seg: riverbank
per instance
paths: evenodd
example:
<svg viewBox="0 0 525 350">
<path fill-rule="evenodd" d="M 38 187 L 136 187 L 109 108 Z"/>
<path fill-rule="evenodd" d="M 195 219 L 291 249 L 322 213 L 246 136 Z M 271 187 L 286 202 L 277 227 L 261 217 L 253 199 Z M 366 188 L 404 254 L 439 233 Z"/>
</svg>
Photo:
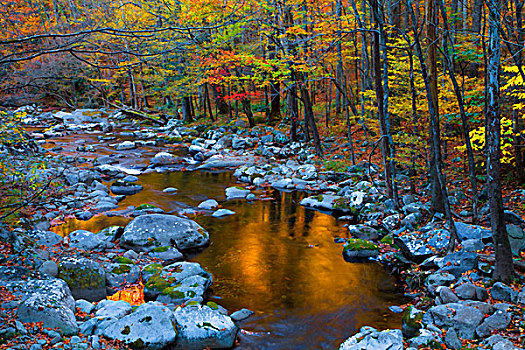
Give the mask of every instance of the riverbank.
<svg viewBox="0 0 525 350">
<path fill-rule="evenodd" d="M 429 219 L 429 209 L 420 197 L 403 195 L 403 209 L 396 211 L 391 200 L 386 200 L 377 166 L 361 162 L 343 173 L 319 169 L 313 148 L 289 140 L 286 134 L 277 128 L 257 127 L 249 130 L 241 120 L 219 127 L 207 126 L 186 127 L 172 119 L 165 128 L 134 125 L 119 113 L 107 116 L 97 111 L 77 111 L 73 113 L 33 113 L 25 122 L 33 127 L 33 140 L 45 147 L 55 163 L 42 176 L 60 176 L 68 190 L 58 201 L 42 205 L 29 223 L 36 231 L 19 230 L 4 232 L 4 276 L 6 298 L 14 299 L 2 305 L 6 316 L 17 313 L 26 324 L 6 319 L 1 335 L 13 349 L 24 345 L 35 333 L 45 338 L 32 349 L 66 346 L 73 349 L 113 347 L 104 338 L 120 340 L 138 347 L 142 342 L 150 348 L 173 346 L 185 348 L 232 347 L 239 329 L 235 322 L 251 312 L 232 314 L 206 298 L 213 279 L 199 264 L 184 261 L 209 243 L 209 234 L 192 219 L 201 211 L 219 217 L 232 214 L 211 199 L 192 207 L 183 207 L 168 215 L 160 208 L 148 204 L 120 209 L 119 202 L 144 190 L 137 180 L 142 174 L 192 170 L 235 169 L 234 175 L 246 186 L 231 186 L 224 191 L 225 200 L 272 200 L 262 189 L 310 191 L 311 196 L 300 200 L 303 206 L 333 214 L 348 225 L 348 230 L 332 244 L 342 244 L 341 251 L 347 261 L 379 260 L 398 272 L 407 281 L 407 296 L 414 299 L 406 312 L 403 331 L 382 332 L 365 329 L 342 345 L 343 349 L 354 349 L 381 339 L 384 344 L 423 346 L 433 342 L 453 347 L 473 340 L 477 344 L 487 340 L 494 331 L 519 329 L 519 306 L 524 296 L 499 284 L 490 287 L 490 236 L 487 230 L 458 223 L 462 249 L 452 255 L 437 257 L 448 242 L 448 233 L 439 216 Z M 64 238 L 48 230 L 70 220 L 87 220 L 101 215 L 124 220 L 124 228 L 108 228 L 100 232 L 76 231 Z M 509 212 L 514 247 L 517 253 L 523 248 L 523 220 Z M 123 288 L 132 293 L 131 300 L 99 301 Z M 172 322 L 162 337 L 146 330 L 161 327 L 149 318 Z M 76 154 L 66 153 L 58 141 L 74 143 Z M 146 299 L 155 300 L 135 309 L 131 304 L 141 304 L 141 282 Z M 44 334 L 41 326 L 58 327 L 59 333 Z M 345 147 L 334 139 L 327 142 L 326 147 Z M 81 132 L 93 138 L 77 140 L 74 135 Z M 133 327 L 137 320 L 145 320 L 146 327 Z M 177 193 L 177 188 L 165 187 L 163 193 Z M 510 333 L 508 339 L 519 342 L 519 338 Z M 48 292 L 36 293 L 44 284 Z M 394 312 L 402 312 L 404 308 L 391 307 Z M 27 321 L 45 323 L 28 326 Z M 452 320 L 448 319 L 448 310 L 453 310 Z"/>
</svg>

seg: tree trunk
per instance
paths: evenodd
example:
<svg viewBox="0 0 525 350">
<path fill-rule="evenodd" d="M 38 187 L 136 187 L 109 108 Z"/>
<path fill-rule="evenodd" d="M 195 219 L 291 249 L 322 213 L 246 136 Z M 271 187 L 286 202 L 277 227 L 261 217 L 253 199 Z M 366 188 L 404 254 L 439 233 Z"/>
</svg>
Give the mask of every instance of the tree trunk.
<svg viewBox="0 0 525 350">
<path fill-rule="evenodd" d="M 186 122 L 192 122 L 193 120 L 191 110 L 190 101 L 190 97 L 183 97 L 182 99 L 182 103 L 183 121 Z"/>
<path fill-rule="evenodd" d="M 437 41 L 437 18 L 434 4 L 434 0 L 427 0 L 427 32 L 428 54 L 427 58 L 429 86 L 432 97 L 431 101 L 433 105 L 433 109 L 436 114 L 437 121 L 436 125 L 432 125 L 432 122 L 429 122 L 429 136 L 432 141 L 434 135 L 437 131 L 439 137 L 440 130 L 439 119 L 438 91 L 437 80 L 436 39 Z M 436 145 L 430 141 L 430 147 L 429 170 L 431 182 L 431 187 L 432 207 L 435 211 L 443 213 L 445 209 L 443 195 L 439 184 L 437 170 L 436 161 L 441 163 L 441 150 L 436 148 Z M 441 147 L 440 142 L 437 147 Z"/>
<path fill-rule="evenodd" d="M 488 104 L 486 119 L 485 134 L 487 148 L 486 152 L 487 156 L 487 182 L 489 198 L 491 225 L 496 258 L 493 278 L 498 280 L 509 281 L 513 274 L 513 265 L 512 254 L 506 230 L 501 188 L 500 157 L 500 143 L 501 139 L 500 120 L 500 98 L 499 76 L 501 49 L 500 28 L 501 23 L 500 18 L 500 13 L 501 9 L 499 0 L 490 0 L 487 2 L 489 9 L 489 62 L 487 74 L 488 79 L 486 97 Z"/>
</svg>

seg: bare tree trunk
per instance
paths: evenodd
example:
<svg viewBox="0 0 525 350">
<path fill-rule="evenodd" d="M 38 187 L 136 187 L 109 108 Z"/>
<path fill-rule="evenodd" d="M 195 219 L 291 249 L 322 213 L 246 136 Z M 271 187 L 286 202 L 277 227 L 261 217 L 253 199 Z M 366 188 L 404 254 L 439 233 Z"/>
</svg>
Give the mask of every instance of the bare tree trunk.
<svg viewBox="0 0 525 350">
<path fill-rule="evenodd" d="M 440 158 L 440 135 L 438 127 L 439 122 L 433 99 L 432 91 L 423 52 L 419 38 L 418 26 L 412 5 L 411 0 L 407 0 L 407 8 L 410 14 L 414 36 L 416 52 L 420 63 L 422 76 L 424 81 L 431 123 L 433 130 L 431 141 L 436 152 L 434 156 L 438 184 L 441 191 L 441 196 L 443 197 L 445 213 L 451 236 L 448 247 L 448 251 L 454 251 L 457 239 L 457 233 L 451 212 L 449 200 L 448 200 L 446 183 L 442 174 Z"/>
<path fill-rule="evenodd" d="M 477 204 L 478 200 L 477 183 L 475 173 L 475 165 L 472 147 L 469 133 L 468 120 L 465 110 L 462 92 L 454 74 L 454 62 L 455 50 L 453 45 L 450 53 L 448 42 L 450 40 L 449 35 L 448 20 L 446 11 L 442 0 L 437 0 L 443 19 L 444 32 L 443 47 L 445 62 L 450 78 L 452 82 L 458 103 L 462 122 L 462 129 L 466 147 L 467 149 L 467 154 L 469 174 L 472 190 L 472 207 L 474 220 L 477 221 Z"/>
<path fill-rule="evenodd" d="M 427 60 L 429 85 L 432 98 L 433 108 L 436 114 L 437 121 L 436 125 L 432 125 L 432 122 L 429 122 L 429 136 L 432 140 L 434 132 L 440 133 L 439 118 L 437 75 L 436 43 L 437 37 L 437 18 L 434 4 L 434 0 L 427 0 L 427 31 L 428 53 Z M 437 171 L 436 161 L 441 163 L 441 150 L 435 148 L 436 146 L 433 142 L 430 142 L 430 148 L 429 169 L 431 181 L 431 186 L 432 206 L 434 210 L 442 213 L 445 211 L 443 194 L 440 188 Z M 441 147 L 441 143 L 437 143 L 437 147 Z"/>
<path fill-rule="evenodd" d="M 182 103 L 183 121 L 186 122 L 192 122 L 193 120 L 191 110 L 190 101 L 190 97 L 183 97 L 182 99 Z"/>
<path fill-rule="evenodd" d="M 501 130 L 500 129 L 500 95 L 499 76 L 501 49 L 500 28 L 501 22 L 500 17 L 501 9 L 499 0 L 489 0 L 487 2 L 489 9 L 489 55 L 488 78 L 486 97 L 488 101 L 488 108 L 486 118 L 485 134 L 487 149 L 487 183 L 489 195 L 489 200 L 491 224 L 496 258 L 493 278 L 499 280 L 508 281 L 512 277 L 514 270 L 513 265 L 512 254 L 506 230 L 501 188 L 500 155 Z"/>
</svg>

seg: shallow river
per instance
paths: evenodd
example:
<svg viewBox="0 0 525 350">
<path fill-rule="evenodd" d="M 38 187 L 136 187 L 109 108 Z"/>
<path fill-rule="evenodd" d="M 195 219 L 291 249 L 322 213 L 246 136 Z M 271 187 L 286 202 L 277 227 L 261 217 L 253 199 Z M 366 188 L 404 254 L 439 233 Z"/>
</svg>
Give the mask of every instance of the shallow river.
<svg viewBox="0 0 525 350">
<path fill-rule="evenodd" d="M 388 311 L 388 306 L 402 303 L 402 297 L 395 285 L 395 281 L 381 265 L 374 263 L 348 263 L 343 260 L 341 245 L 334 243 L 334 237 L 347 237 L 347 229 L 331 215 L 303 208 L 299 203 L 305 193 L 272 191 L 265 193 L 271 200 L 249 202 L 243 201 L 224 201 L 224 189 L 237 183 L 231 172 L 213 172 L 186 172 L 141 174 L 139 182 L 144 186 L 144 190 L 123 200 L 119 209 L 147 203 L 154 204 L 170 213 L 186 208 L 196 207 L 201 201 L 211 198 L 218 200 L 225 208 L 233 210 L 236 214 L 225 218 L 216 218 L 206 215 L 192 217 L 210 233 L 211 245 L 190 260 L 198 262 L 214 276 L 210 298 L 231 311 L 246 308 L 255 311 L 255 315 L 239 324 L 242 329 L 239 349 L 336 349 L 340 343 L 364 325 L 380 328 L 400 328 L 400 316 Z M 131 219 L 101 215 L 86 221 L 71 220 L 53 230 L 64 235 L 77 229 L 85 229 L 96 232 L 110 225 L 124 225 Z M 137 163 L 159 150 L 154 148 L 127 159 L 128 165 Z M 69 148 L 78 138 L 56 139 L 56 144 Z M 174 195 L 161 192 L 165 187 L 175 187 L 180 190 Z M 98 154 L 114 153 L 107 145 L 97 149 Z M 88 143 L 95 142 L 95 135 L 85 135 Z"/>
<path fill-rule="evenodd" d="M 332 216 L 304 208 L 298 204 L 304 193 L 271 191 L 272 201 L 227 201 L 223 206 L 236 212 L 233 216 L 222 218 L 198 216 L 194 219 L 210 232 L 211 245 L 191 260 L 198 262 L 214 276 L 211 299 L 232 311 L 245 307 L 255 311 L 255 315 L 243 322 L 240 349 L 297 349 L 334 348 L 364 324 L 382 328 L 392 328 L 400 325 L 400 316 L 389 311 L 387 307 L 400 302 L 401 297 L 394 285 L 394 281 L 380 265 L 375 263 L 348 263 L 343 260 L 341 245 L 334 243 L 334 237 L 346 237 L 347 230 Z M 143 191 L 120 202 L 121 208 L 146 203 L 155 204 L 168 212 L 189 206 L 194 207 L 207 198 L 224 199 L 224 189 L 237 181 L 229 172 L 196 172 L 153 173 L 140 176 L 140 182 L 144 187 Z M 124 225 L 130 219 L 102 215 L 85 222 L 73 220 L 60 227 L 64 235 L 76 229 L 87 229 L 95 232 L 109 225 L 117 224 Z M 161 191 L 170 186 L 178 188 L 178 194 L 166 194 Z"/>
</svg>

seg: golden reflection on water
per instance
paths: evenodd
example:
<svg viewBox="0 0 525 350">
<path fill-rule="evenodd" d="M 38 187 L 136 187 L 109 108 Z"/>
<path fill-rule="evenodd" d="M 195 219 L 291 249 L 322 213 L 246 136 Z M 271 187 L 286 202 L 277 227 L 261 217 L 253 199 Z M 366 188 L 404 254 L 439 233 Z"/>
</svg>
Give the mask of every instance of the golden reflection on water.
<svg viewBox="0 0 525 350">
<path fill-rule="evenodd" d="M 390 313 L 387 309 L 388 305 L 401 303 L 400 295 L 396 292 L 393 280 L 378 263 L 346 263 L 342 256 L 342 245 L 334 243 L 334 237 L 348 237 L 346 228 L 332 216 L 319 212 L 305 209 L 298 204 L 305 194 L 294 192 L 290 193 L 274 191 L 274 201 L 230 201 L 222 203 L 223 207 L 233 210 L 237 214 L 222 218 L 200 215 L 195 218 L 210 234 L 212 244 L 193 259 L 213 274 L 212 299 L 232 311 L 245 307 L 256 311 L 256 315 L 243 323 L 243 328 L 273 334 L 256 341 L 253 349 L 268 348 L 319 348 L 307 345 L 314 343 L 334 347 L 364 324 L 382 328 L 400 327 L 400 316 Z M 166 174 L 146 174 L 139 177 L 144 190 L 136 195 L 130 196 L 120 203 L 121 208 L 150 202 L 170 213 L 186 206 L 196 206 L 199 202 L 208 198 L 224 199 L 224 188 L 235 184 L 235 180 L 230 173 L 195 172 L 191 173 L 178 172 Z M 125 225 L 129 219 L 100 216 L 86 222 L 72 220 L 54 230 L 61 234 L 80 228 L 95 232 L 107 226 L 116 224 Z M 166 194 L 161 191 L 170 186 L 178 188 L 178 194 Z M 252 337 L 241 348 L 251 349 Z"/>
</svg>

